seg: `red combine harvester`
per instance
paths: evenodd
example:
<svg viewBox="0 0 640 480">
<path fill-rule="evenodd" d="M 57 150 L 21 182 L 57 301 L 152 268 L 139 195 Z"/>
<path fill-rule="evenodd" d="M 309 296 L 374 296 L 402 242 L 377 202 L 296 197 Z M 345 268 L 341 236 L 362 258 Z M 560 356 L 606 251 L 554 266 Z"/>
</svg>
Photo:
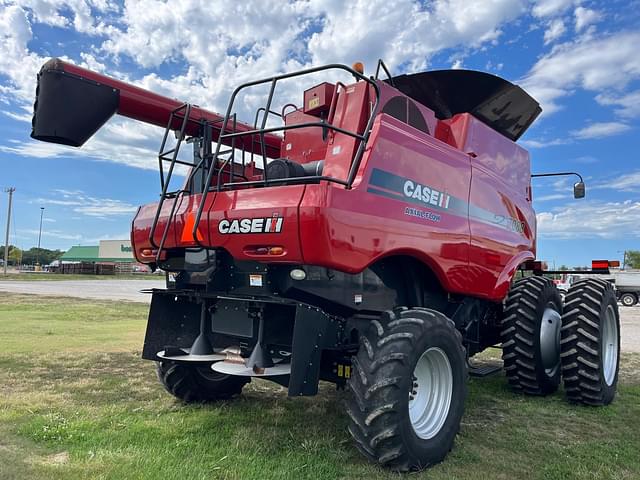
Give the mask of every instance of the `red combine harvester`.
<svg viewBox="0 0 640 480">
<path fill-rule="evenodd" d="M 493 75 L 471 71 L 437 71 L 391 77 L 381 60 L 375 76 L 364 76 L 361 68 L 329 65 L 247 83 L 234 90 L 224 116 L 178 102 L 53 58 L 43 66 L 38 76 L 32 138 L 81 147 L 114 113 L 166 128 L 159 155 L 161 200 L 140 208 L 133 221 L 132 242 L 137 260 L 168 272 L 166 290 L 154 289 L 142 357 L 157 362 L 159 379 L 170 393 L 186 402 L 212 401 L 237 395 L 254 376 L 286 385 L 290 396 L 315 395 L 321 379 L 351 390 L 349 431 L 358 449 L 371 460 L 397 471 L 418 469 L 441 461 L 452 447 L 464 409 L 468 373 L 481 376 L 487 372 L 469 365 L 469 358 L 488 347 L 501 346 L 507 380 L 516 392 L 545 396 L 557 390 L 562 378 L 569 401 L 604 406 L 614 399 L 618 375 L 619 319 L 615 294 L 609 282 L 591 278 L 573 284 L 563 303 L 553 282 L 542 275 L 536 253 L 536 222 L 532 199 L 529 153 L 515 142 L 542 111 L 537 102 L 518 87 Z M 275 88 L 289 79 L 299 84 L 309 75 L 344 76 L 343 82 L 313 84 L 300 96 L 280 105 Z M 237 121 L 238 96 L 253 91 L 268 91 L 252 125 Z M 189 170 L 179 189 L 169 186 L 178 165 Z M 193 144 L 193 156 L 186 160 L 179 153 L 184 142 Z M 584 196 L 584 184 L 577 183 L 576 196 Z M 378 79 L 381 67 L 388 78 Z"/>
</svg>

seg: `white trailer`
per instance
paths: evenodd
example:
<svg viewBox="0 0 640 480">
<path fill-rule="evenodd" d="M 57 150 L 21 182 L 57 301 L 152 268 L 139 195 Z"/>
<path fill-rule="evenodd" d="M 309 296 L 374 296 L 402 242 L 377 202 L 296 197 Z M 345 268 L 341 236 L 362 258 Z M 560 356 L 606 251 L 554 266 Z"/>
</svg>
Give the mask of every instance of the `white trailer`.
<svg viewBox="0 0 640 480">
<path fill-rule="evenodd" d="M 613 281 L 615 285 L 617 297 L 623 306 L 633 306 L 637 304 L 640 298 L 640 271 L 630 272 L 626 271 L 613 273 Z"/>
</svg>

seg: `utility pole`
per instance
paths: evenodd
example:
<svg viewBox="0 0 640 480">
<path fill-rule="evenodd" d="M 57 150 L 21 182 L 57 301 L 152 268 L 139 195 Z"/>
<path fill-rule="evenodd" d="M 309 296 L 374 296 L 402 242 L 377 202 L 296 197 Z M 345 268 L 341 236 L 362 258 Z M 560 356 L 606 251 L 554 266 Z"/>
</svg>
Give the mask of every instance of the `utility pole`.
<svg viewBox="0 0 640 480">
<path fill-rule="evenodd" d="M 36 255 L 36 269 L 40 265 L 39 261 L 40 249 L 41 241 L 42 225 L 43 217 L 44 207 L 40 207 L 41 211 L 40 222 L 39 230 L 38 243 Z"/>
<path fill-rule="evenodd" d="M 8 209 L 7 221 L 5 242 L 4 257 L 4 275 L 7 276 L 8 253 L 9 245 L 9 240 L 10 224 L 12 204 L 12 196 L 15 188 L 11 187 L 4 190 L 9 194 Z"/>
</svg>

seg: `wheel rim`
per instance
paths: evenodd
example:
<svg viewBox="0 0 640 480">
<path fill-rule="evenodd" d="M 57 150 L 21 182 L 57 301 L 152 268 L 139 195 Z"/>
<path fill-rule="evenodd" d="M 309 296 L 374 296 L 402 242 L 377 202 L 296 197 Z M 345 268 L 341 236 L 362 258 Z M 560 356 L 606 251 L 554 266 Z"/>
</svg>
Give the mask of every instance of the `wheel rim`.
<svg viewBox="0 0 640 480">
<path fill-rule="evenodd" d="M 632 297 L 629 295 L 625 295 L 624 297 L 623 295 L 622 301 L 623 305 L 628 306 L 629 306 L 633 305 L 634 301 L 633 297 Z"/>
<path fill-rule="evenodd" d="M 610 387 L 613 383 L 616 375 L 618 354 L 618 327 L 615 312 L 610 304 L 607 308 L 602 324 L 602 334 L 601 338 L 602 346 L 602 355 L 603 371 L 605 383 Z"/>
<path fill-rule="evenodd" d="M 412 427 L 416 435 L 422 439 L 429 439 L 434 437 L 441 429 L 444 424 L 449 412 L 453 390 L 453 375 L 450 363 L 447 356 L 443 350 L 437 347 L 431 347 L 424 352 L 418 361 L 414 370 L 412 386 L 409 396 L 409 415 Z"/>
<path fill-rule="evenodd" d="M 561 328 L 561 316 L 553 303 L 550 303 L 544 311 L 540 327 L 540 344 L 541 360 L 547 376 L 552 377 L 557 373 L 560 367 L 560 350 Z"/>
</svg>

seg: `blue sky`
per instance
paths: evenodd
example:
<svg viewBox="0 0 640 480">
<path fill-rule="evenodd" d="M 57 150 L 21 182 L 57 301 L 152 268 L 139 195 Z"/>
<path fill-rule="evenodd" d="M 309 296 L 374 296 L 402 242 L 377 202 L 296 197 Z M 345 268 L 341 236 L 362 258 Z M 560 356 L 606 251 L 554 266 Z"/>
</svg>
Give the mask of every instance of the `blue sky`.
<svg viewBox="0 0 640 480">
<path fill-rule="evenodd" d="M 520 84 L 542 103 L 543 115 L 520 141 L 531 151 L 533 172 L 580 171 L 587 181 L 587 199 L 572 200 L 570 179 L 535 179 L 534 190 L 539 232 L 538 257 L 553 264 L 584 265 L 594 258 L 620 258 L 623 249 L 640 249 L 640 129 L 640 0 L 587 1 L 573 0 L 443 0 L 418 2 L 409 0 L 325 1 L 320 0 L 239 2 L 175 1 L 170 2 L 91 0 L 48 1 L 44 0 L 0 1 L 0 187 L 16 186 L 11 241 L 24 249 L 36 245 L 41 205 L 45 207 L 42 247 L 66 249 L 75 244 L 95 244 L 100 239 L 128 238 L 131 218 L 137 206 L 157 199 L 159 188 L 156 157 L 162 130 L 116 117 L 80 150 L 34 142 L 29 136 L 36 73 L 47 58 L 55 55 L 172 97 L 222 111 L 231 90 L 240 82 L 322 63 L 363 61 L 371 73 L 379 57 L 396 73 L 449 68 L 486 70 Z M 6 222 L 6 194 L 0 195 L 0 226 Z"/>
</svg>

